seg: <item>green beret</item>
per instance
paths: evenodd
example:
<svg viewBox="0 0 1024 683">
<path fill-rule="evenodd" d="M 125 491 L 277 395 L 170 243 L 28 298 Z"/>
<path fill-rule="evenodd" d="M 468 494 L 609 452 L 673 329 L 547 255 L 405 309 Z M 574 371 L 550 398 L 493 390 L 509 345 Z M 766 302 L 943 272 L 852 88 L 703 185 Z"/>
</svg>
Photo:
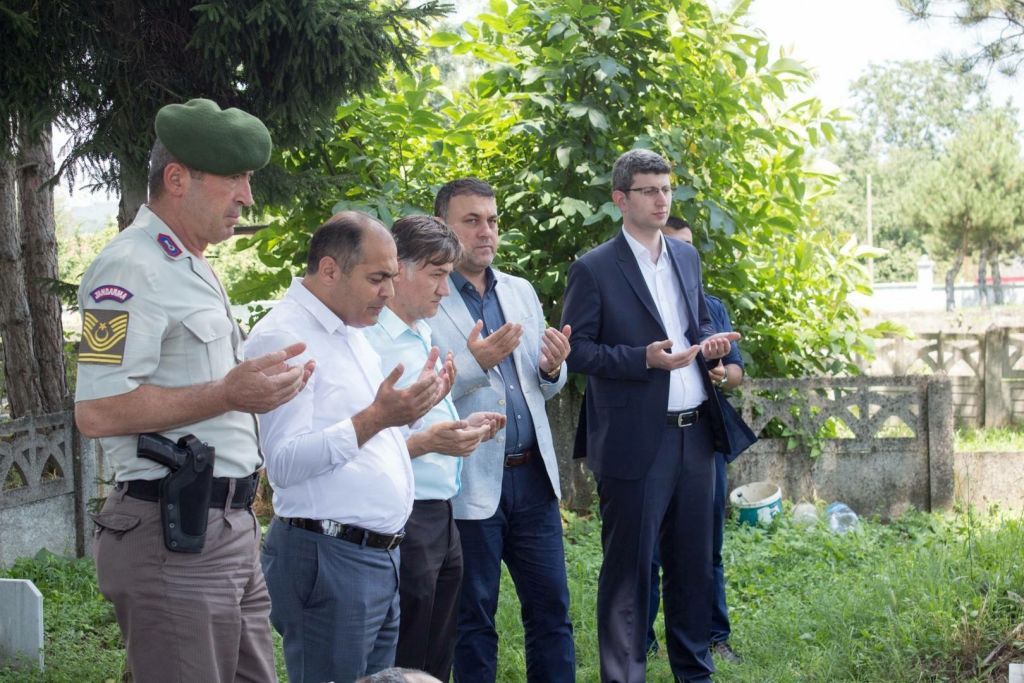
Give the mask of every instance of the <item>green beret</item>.
<svg viewBox="0 0 1024 683">
<path fill-rule="evenodd" d="M 155 130 L 158 138 L 175 158 L 185 165 L 196 170 L 224 176 L 258 170 L 269 162 L 272 145 L 270 134 L 266 127 L 258 118 L 236 108 L 222 109 L 213 101 L 206 99 L 192 99 L 186 103 L 165 105 L 158 111 L 155 121 Z"/>
</svg>

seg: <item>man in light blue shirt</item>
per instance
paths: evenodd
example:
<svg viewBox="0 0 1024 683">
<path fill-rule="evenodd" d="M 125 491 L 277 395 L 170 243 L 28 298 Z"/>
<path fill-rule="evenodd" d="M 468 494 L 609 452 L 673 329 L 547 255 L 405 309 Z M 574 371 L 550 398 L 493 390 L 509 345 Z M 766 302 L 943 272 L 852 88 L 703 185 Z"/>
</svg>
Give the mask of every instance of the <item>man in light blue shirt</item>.
<svg viewBox="0 0 1024 683">
<path fill-rule="evenodd" d="M 450 396 L 446 396 L 423 417 L 418 427 L 445 436 L 440 452 L 425 453 L 411 460 L 416 490 L 413 511 L 406 525 L 400 569 L 400 621 L 396 666 L 421 669 L 446 682 L 450 678 L 463 567 L 461 546 L 450 500 L 459 492 L 462 457 L 471 454 L 481 441 L 492 437 L 506 421 L 501 413 L 475 413 L 461 421 Z M 448 293 L 448 277 L 462 250 L 457 237 L 444 223 L 430 216 L 411 216 L 397 220 L 391 230 L 398 250 L 399 273 L 394 282 L 395 295 L 381 312 L 377 324 L 364 332 L 382 360 L 383 368 L 400 364 L 407 369 L 397 386 L 414 382 L 431 350 L 431 329 L 424 319 L 434 315 L 442 297 Z M 462 429 L 440 428 L 458 420 Z"/>
</svg>

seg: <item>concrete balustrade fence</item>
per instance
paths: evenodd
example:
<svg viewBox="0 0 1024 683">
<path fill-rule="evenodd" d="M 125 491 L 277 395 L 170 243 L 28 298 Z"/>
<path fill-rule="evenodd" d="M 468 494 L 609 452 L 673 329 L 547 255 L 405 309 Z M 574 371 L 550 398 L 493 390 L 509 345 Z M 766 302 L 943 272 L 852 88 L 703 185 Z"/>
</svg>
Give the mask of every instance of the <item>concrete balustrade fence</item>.
<svg viewBox="0 0 1024 683">
<path fill-rule="evenodd" d="M 88 440 L 81 440 L 73 425 L 73 413 L 64 412 L 0 422 L 0 556 L 0 566 L 9 566 L 17 557 L 32 556 L 44 547 L 57 554 L 81 556 L 89 550 L 91 535 L 87 515 L 88 501 L 102 493 L 98 481 L 102 466 Z"/>
<path fill-rule="evenodd" d="M 910 507 L 926 510 L 948 509 L 954 498 L 952 383 L 945 377 L 861 377 L 845 378 L 766 379 L 746 381 L 743 392 L 730 399 L 756 433 L 780 433 L 786 436 L 762 438 L 728 469 L 731 485 L 768 479 L 782 487 L 784 497 L 793 500 L 842 500 L 861 513 L 895 516 Z M 593 482 L 581 462 L 570 460 L 580 399 L 568 395 L 557 397 L 550 411 L 559 454 L 565 504 L 572 509 L 586 509 L 593 503 Z M 813 459 L 808 454 L 815 445 L 822 451 Z"/>
<path fill-rule="evenodd" d="M 918 334 L 913 340 L 897 336 L 876 340 L 876 358 L 867 368 L 866 374 L 880 377 L 914 375 L 945 376 L 951 380 L 955 416 L 958 424 L 968 427 L 1001 427 L 1024 421 L 1024 327 L 992 327 L 981 333 L 958 333 L 940 332 Z"/>
</svg>

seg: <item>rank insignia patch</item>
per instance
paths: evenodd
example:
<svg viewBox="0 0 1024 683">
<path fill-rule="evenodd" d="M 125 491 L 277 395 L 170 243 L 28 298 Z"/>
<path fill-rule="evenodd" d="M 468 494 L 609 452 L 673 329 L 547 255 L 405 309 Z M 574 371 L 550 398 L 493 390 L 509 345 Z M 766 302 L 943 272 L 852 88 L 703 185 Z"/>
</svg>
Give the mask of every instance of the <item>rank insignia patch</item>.
<svg viewBox="0 0 1024 683">
<path fill-rule="evenodd" d="M 116 285 L 109 284 L 98 287 L 90 292 L 90 296 L 95 302 L 99 302 L 107 300 L 114 300 L 122 304 L 133 296 L 131 292 L 124 288 Z"/>
<path fill-rule="evenodd" d="M 82 338 L 78 360 L 83 363 L 120 365 L 123 361 L 129 317 L 129 313 L 113 310 L 96 309 L 84 311 Z"/>
<path fill-rule="evenodd" d="M 174 258 L 182 254 L 182 250 L 171 236 L 165 233 L 160 233 L 157 237 L 157 241 L 165 252 L 170 256 Z"/>
</svg>

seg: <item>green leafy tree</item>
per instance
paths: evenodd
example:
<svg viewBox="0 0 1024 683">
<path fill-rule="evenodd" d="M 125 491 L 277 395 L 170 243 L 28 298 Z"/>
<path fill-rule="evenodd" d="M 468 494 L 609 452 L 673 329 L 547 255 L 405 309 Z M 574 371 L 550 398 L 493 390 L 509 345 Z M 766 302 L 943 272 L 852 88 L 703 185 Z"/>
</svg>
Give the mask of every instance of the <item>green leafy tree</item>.
<svg viewBox="0 0 1024 683">
<path fill-rule="evenodd" d="M 0 324 L 10 407 L 14 415 L 60 408 L 65 394 L 59 300 L 36 281 L 57 277 L 52 185 L 58 177 L 87 169 L 103 186 L 120 194 L 119 226 L 124 228 L 146 198 L 147 158 L 153 141 L 152 124 L 156 111 L 166 103 L 201 96 L 254 112 L 266 121 L 278 145 L 292 145 L 316 136 L 332 119 L 337 100 L 376 85 L 389 63 L 403 66 L 418 51 L 410 26 L 439 15 L 443 8 L 435 0 L 413 7 L 357 1 L 289 2 L 281 0 L 211 0 L 203 3 L 160 0 L 81 3 L 68 0 L 0 0 L 0 285 L 6 293 L 0 304 Z M 54 121 L 72 130 L 72 143 L 64 167 L 54 172 L 49 131 Z M 290 195 L 291 180 L 278 170 L 263 173 L 257 189 L 261 197 Z"/>
<path fill-rule="evenodd" d="M 503 159 L 500 140 L 517 120 L 499 99 L 481 99 L 467 87 L 453 91 L 442 82 L 439 67 L 425 63 L 410 73 L 392 71 L 380 91 L 342 104 L 336 110 L 331 136 L 311 141 L 302 147 L 281 152 L 281 168 L 299 181 L 291 198 L 272 207 L 273 224 L 251 238 L 236 241 L 238 250 L 254 249 L 268 270 L 248 272 L 233 288 L 232 297 L 242 302 L 276 298 L 304 266 L 310 235 L 327 217 L 340 210 L 355 209 L 369 212 L 388 224 L 397 216 L 431 212 L 434 193 L 446 180 L 457 175 L 484 175 Z"/>
<path fill-rule="evenodd" d="M 746 335 L 752 370 L 767 375 L 853 370 L 852 354 L 869 351 L 848 295 L 864 288 L 865 275 L 855 245 L 818 227 L 815 201 L 830 190 L 835 178 L 812 170 L 807 150 L 832 138 L 834 115 L 813 98 L 793 99 L 811 79 L 803 65 L 783 55 L 773 57 L 764 35 L 739 23 L 746 6 L 718 16 L 703 2 L 610 0 L 603 2 L 528 0 L 514 6 L 494 0 L 485 12 L 456 31 L 437 31 L 426 44 L 485 63 L 487 69 L 463 88 L 451 90 L 434 83 L 438 72 L 427 66 L 415 76 L 395 76 L 380 92 L 340 106 L 331 141 L 288 154 L 295 171 L 329 190 L 320 200 L 281 207 L 285 222 L 248 240 L 281 275 L 254 283 L 250 291 L 262 294 L 282 285 L 298 262 L 309 232 L 326 216 L 326 208 L 364 207 L 386 220 L 398 213 L 429 210 L 436 187 L 453 177 L 470 173 L 490 180 L 499 194 L 503 235 L 502 265 L 534 282 L 552 319 L 557 319 L 568 263 L 618 230 L 621 218 L 610 200 L 610 169 L 616 157 L 633 146 L 648 146 L 666 155 L 676 167 L 675 206 L 703 235 L 710 288 L 731 303 L 736 323 Z"/>
<path fill-rule="evenodd" d="M 912 190 L 915 201 L 914 221 L 928 234 L 934 249 L 952 263 L 946 274 L 947 311 L 954 308 L 953 284 L 965 257 L 974 252 L 979 253 L 979 285 L 983 302 L 987 300 L 985 265 L 1006 246 L 1014 247 L 1020 244 L 1021 217 L 1024 213 L 1024 176 L 1017 137 L 1019 132 L 1012 111 L 995 110 L 976 115 L 967 122 L 961 132 L 948 143 L 945 153 L 926 168 Z"/>
<path fill-rule="evenodd" d="M 853 252 L 815 224 L 814 200 L 833 180 L 809 169 L 806 148 L 826 141 L 834 132 L 831 116 L 815 98 L 793 99 L 812 78 L 802 64 L 783 55 L 773 57 L 765 36 L 740 24 L 747 3 L 741 3 L 729 14 L 717 15 L 700 2 L 560 2 L 533 0 L 510 7 L 499 0 L 465 29 L 469 37 L 452 47 L 494 64 L 477 83 L 483 96 L 501 96 L 515 104 L 520 121 L 503 147 L 523 161 L 501 164 L 496 180 L 505 188 L 503 211 L 514 231 L 506 245 L 505 261 L 532 279 L 556 318 L 569 262 L 613 234 L 621 226 L 619 213 L 610 200 L 610 169 L 617 155 L 636 145 L 663 152 L 675 165 L 675 207 L 706 237 L 704 256 L 710 289 L 729 301 L 736 322 L 746 335 L 752 372 L 779 375 L 850 369 L 850 347 L 866 350 L 858 331 L 857 314 L 845 297 L 861 284 L 863 273 Z M 809 318 L 821 321 L 821 326 L 806 326 Z"/>
<path fill-rule="evenodd" d="M 249 111 L 266 121 L 278 147 L 300 144 L 330 122 L 338 99 L 373 87 L 389 64 L 404 66 L 417 49 L 410 25 L 438 16 L 442 8 L 433 0 L 416 7 L 355 1 L 290 2 L 263 0 L 213 0 L 202 2 L 124 0 L 116 3 L 81 3 L 81 40 L 88 46 L 90 58 L 71 82 L 87 84 L 71 114 L 75 130 L 68 164 L 82 163 L 122 197 L 118 224 L 124 228 L 145 198 L 147 159 L 153 141 L 152 122 L 158 109 L 167 103 L 201 96 Z M 293 187 L 282 174 L 264 173 L 261 193 L 286 197 Z"/>
<path fill-rule="evenodd" d="M 875 260 L 875 277 L 883 281 L 905 281 L 914 277 L 916 262 L 925 250 L 924 236 L 909 218 L 916 199 L 909 190 L 921 169 L 942 154 L 945 144 L 971 115 L 990 107 L 984 81 L 976 75 L 953 69 L 939 61 L 900 61 L 871 65 L 850 87 L 852 97 L 851 118 L 839 128 L 838 141 L 830 153 L 840 168 L 843 179 L 835 194 L 822 202 L 823 222 L 832 228 L 857 235 L 860 240 L 866 240 L 866 208 L 867 176 L 872 178 L 872 200 L 873 244 L 886 251 Z"/>
<path fill-rule="evenodd" d="M 884 156 L 892 150 L 919 150 L 935 156 L 943 151 L 944 143 L 958 131 L 963 120 L 975 112 L 988 108 L 989 101 L 984 80 L 976 74 L 953 69 L 939 60 L 908 60 L 869 65 L 864 74 L 851 83 L 850 90 L 855 103 L 857 143 L 866 147 L 870 156 Z"/>
<path fill-rule="evenodd" d="M 0 0 L 0 288 L 5 294 L 0 300 L 0 337 L 3 341 L 3 362 L 6 409 L 14 417 L 62 410 L 67 394 L 59 300 L 40 281 L 57 277 L 56 238 L 52 189 L 53 163 L 50 123 L 68 106 L 74 91 L 53 74 L 71 72 L 88 57 L 86 49 L 75 41 L 75 3 L 58 1 L 42 2 Z"/>
</svg>

